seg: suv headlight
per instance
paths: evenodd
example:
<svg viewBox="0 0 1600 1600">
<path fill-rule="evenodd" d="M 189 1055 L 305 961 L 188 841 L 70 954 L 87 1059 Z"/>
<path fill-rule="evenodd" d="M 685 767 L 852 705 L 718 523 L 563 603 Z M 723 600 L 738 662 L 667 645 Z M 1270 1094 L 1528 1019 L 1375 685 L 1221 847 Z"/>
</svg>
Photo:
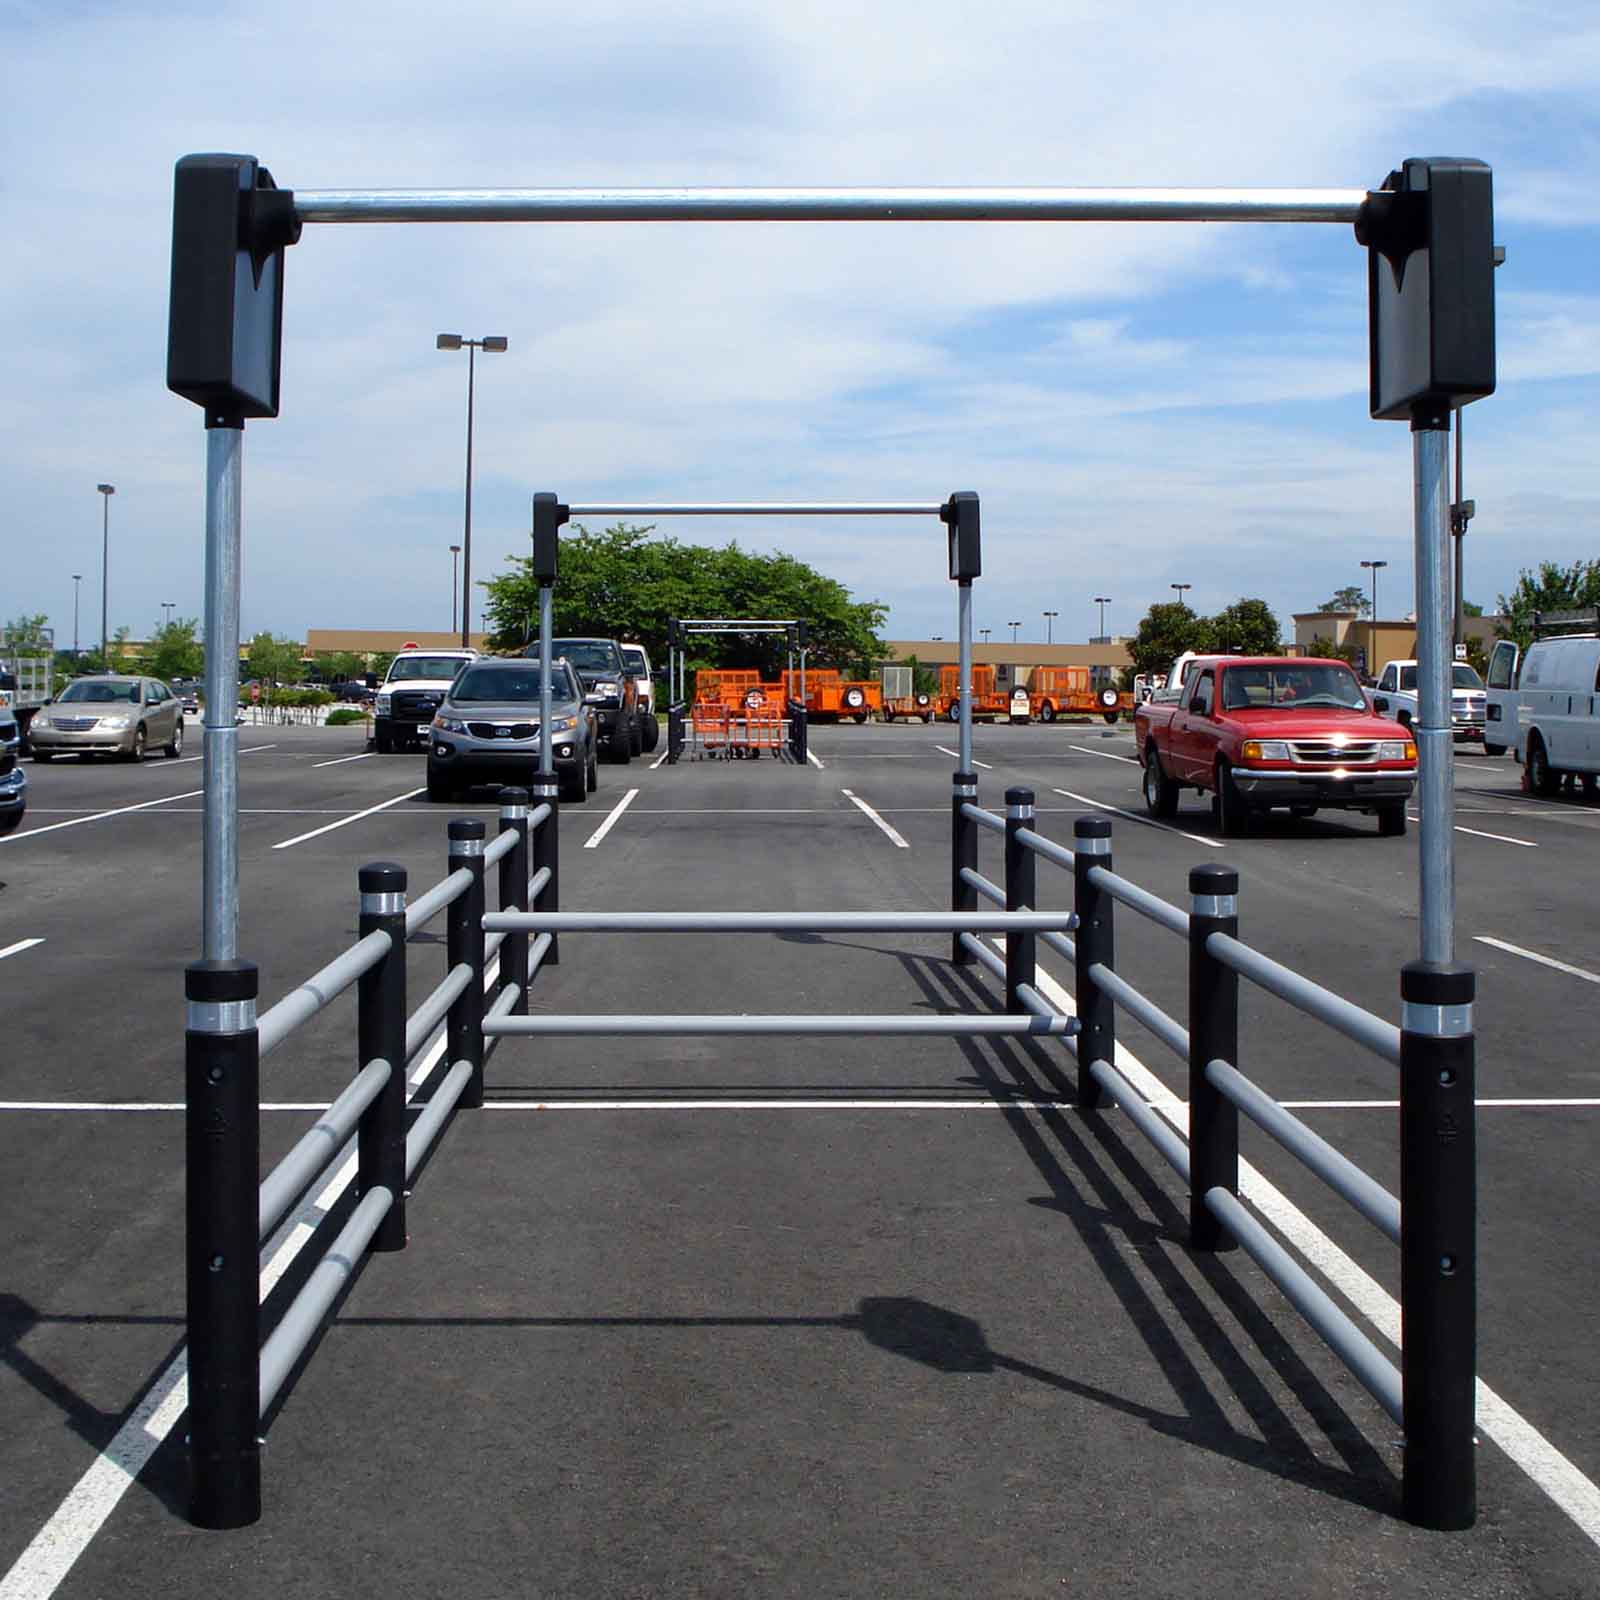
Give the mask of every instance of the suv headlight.
<svg viewBox="0 0 1600 1600">
<path fill-rule="evenodd" d="M 1287 761 L 1291 759 L 1288 743 L 1284 741 L 1268 741 L 1246 740 L 1242 747 L 1242 757 L 1248 761 Z"/>
<path fill-rule="evenodd" d="M 573 716 L 552 717 L 551 728 L 553 734 L 561 734 L 573 731 L 577 725 L 577 718 Z"/>
<path fill-rule="evenodd" d="M 376 698 L 376 711 L 378 715 L 386 716 L 390 714 L 392 701 L 390 693 L 379 693 Z"/>
<path fill-rule="evenodd" d="M 448 717 L 441 713 L 433 718 L 432 725 L 435 729 L 458 734 L 465 734 L 467 730 L 465 723 L 452 717 Z"/>
<path fill-rule="evenodd" d="M 1381 741 L 1379 747 L 1379 759 L 1385 761 L 1415 761 L 1417 757 L 1417 747 L 1413 741 Z"/>
</svg>

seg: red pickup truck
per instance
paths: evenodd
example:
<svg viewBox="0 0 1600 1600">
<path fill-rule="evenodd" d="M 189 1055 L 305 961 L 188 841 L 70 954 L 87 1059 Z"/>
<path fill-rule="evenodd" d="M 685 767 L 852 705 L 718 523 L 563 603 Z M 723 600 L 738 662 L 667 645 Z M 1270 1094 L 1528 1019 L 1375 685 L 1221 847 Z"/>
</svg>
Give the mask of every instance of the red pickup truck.
<svg viewBox="0 0 1600 1600">
<path fill-rule="evenodd" d="M 1343 662 L 1310 658 L 1214 656 L 1191 661 L 1180 689 L 1162 691 L 1136 709 L 1134 721 L 1146 807 L 1153 817 L 1172 818 L 1183 786 L 1211 792 L 1214 817 L 1224 835 L 1244 833 L 1251 814 L 1278 807 L 1307 818 L 1324 806 L 1377 814 L 1380 835 L 1400 835 L 1406 831 L 1406 805 L 1417 780 L 1417 749 L 1408 729 L 1372 713 L 1355 674 Z"/>
</svg>

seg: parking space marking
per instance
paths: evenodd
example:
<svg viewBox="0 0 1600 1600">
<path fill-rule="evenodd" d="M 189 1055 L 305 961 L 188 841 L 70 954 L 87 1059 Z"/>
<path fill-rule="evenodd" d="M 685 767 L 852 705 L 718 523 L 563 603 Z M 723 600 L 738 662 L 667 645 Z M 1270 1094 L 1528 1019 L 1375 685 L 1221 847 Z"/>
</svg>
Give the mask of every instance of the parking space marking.
<svg viewBox="0 0 1600 1600">
<path fill-rule="evenodd" d="M 408 791 L 383 802 L 350 815 L 339 820 L 272 846 L 272 850 L 283 850 L 353 823 L 426 793 L 426 785 Z"/>
<path fill-rule="evenodd" d="M 376 752 L 367 751 L 358 754 L 312 764 L 314 768 L 321 768 L 371 758 Z"/>
<path fill-rule="evenodd" d="M 0 948 L 0 961 L 46 942 L 43 937 L 35 937 L 20 940 L 4 948 Z"/>
<path fill-rule="evenodd" d="M 1474 940 L 1505 952 L 1513 954 L 1591 983 L 1600 984 L 1600 975 L 1491 936 L 1475 935 Z"/>
<path fill-rule="evenodd" d="M 1137 765 L 1141 764 L 1137 758 L 1120 755 L 1113 752 L 1093 749 L 1073 744 L 1069 748 L 1084 753 Z"/>
<path fill-rule="evenodd" d="M 899 848 L 910 849 L 908 841 L 871 806 L 857 796 L 849 788 L 844 788 L 840 791 L 858 808 L 867 815 L 882 832 Z"/>
<path fill-rule="evenodd" d="M 935 749 L 957 760 L 961 759 L 958 750 L 953 750 L 943 746 L 935 745 Z M 974 767 L 986 770 L 994 770 L 993 765 L 973 758 Z"/>
<path fill-rule="evenodd" d="M 1196 835 L 1144 816 L 1132 811 L 1057 787 L 1054 792 L 1097 808 L 1115 813 L 1147 826 L 1163 831 L 1168 831 L 1208 847 L 1223 848 L 1223 842 L 1217 839 Z"/>
<path fill-rule="evenodd" d="M 661 754 L 655 761 L 651 763 L 649 770 L 653 771 L 657 769 L 661 764 L 667 760 L 670 753 L 670 741 L 669 747 L 663 750 Z"/>
<path fill-rule="evenodd" d="M 15 844 L 39 835 L 107 818 L 145 810 L 179 800 L 203 795 L 204 789 L 198 789 L 133 805 L 97 812 L 41 827 L 16 831 L 0 839 L 0 845 Z"/>
<path fill-rule="evenodd" d="M 1400 1304 L 1248 1161 L 1239 1159 L 1238 1192 L 1397 1349 L 1401 1346 Z M 1588 1538 L 1600 1546 L 1600 1488 L 1479 1377 L 1475 1385 L 1477 1430 L 1491 1438 Z M 1114 1047 L 1115 1065 L 1139 1095 L 1183 1136 L 1188 1136 L 1189 1106 L 1119 1042 Z M 1076 1014 L 1072 996 L 1042 968 L 1036 974 L 1036 988 L 1066 1015 Z"/>
<path fill-rule="evenodd" d="M 1525 848 L 1538 848 L 1537 843 L 1499 834 L 1471 828 L 1456 824 L 1453 831 Z M 1411 821 L 1421 822 L 1420 814 L 1407 812 Z"/>
<path fill-rule="evenodd" d="M 808 748 L 807 753 L 807 757 L 810 763 L 814 765 L 819 770 L 825 770 L 825 764 L 812 752 Z"/>
<path fill-rule="evenodd" d="M 585 849 L 597 848 L 641 790 L 634 788 L 628 791 L 584 844 Z"/>
</svg>

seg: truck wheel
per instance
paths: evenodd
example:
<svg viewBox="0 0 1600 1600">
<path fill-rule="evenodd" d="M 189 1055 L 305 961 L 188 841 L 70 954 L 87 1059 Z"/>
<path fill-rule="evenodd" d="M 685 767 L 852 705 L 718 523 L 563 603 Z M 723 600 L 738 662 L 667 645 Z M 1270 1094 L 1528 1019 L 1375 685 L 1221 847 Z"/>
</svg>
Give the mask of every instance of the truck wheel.
<svg viewBox="0 0 1600 1600">
<path fill-rule="evenodd" d="M 1553 797 L 1559 790 L 1560 775 L 1551 765 L 1541 736 L 1535 732 L 1529 739 L 1524 774 L 1525 785 L 1530 793 L 1546 798 Z"/>
<path fill-rule="evenodd" d="M 619 727 L 613 734 L 608 750 L 608 759 L 613 765 L 628 765 L 632 758 L 631 741 L 627 732 Z"/>
<path fill-rule="evenodd" d="M 1164 774 L 1157 751 L 1152 744 L 1147 753 L 1144 772 L 1143 790 L 1146 807 L 1152 817 L 1169 819 L 1176 815 L 1179 798 L 1179 785 Z"/>
<path fill-rule="evenodd" d="M 1379 835 L 1384 837 L 1403 836 L 1407 829 L 1407 814 L 1404 802 L 1381 805 L 1377 810 Z"/>
<path fill-rule="evenodd" d="M 643 718 L 642 747 L 643 753 L 653 752 L 659 743 L 660 731 L 658 719 L 652 714 L 645 714 Z"/>
<path fill-rule="evenodd" d="M 1249 811 L 1247 803 L 1235 784 L 1230 765 L 1224 760 L 1219 760 L 1216 769 L 1217 820 L 1220 832 L 1226 837 L 1239 837 L 1247 831 Z"/>
<path fill-rule="evenodd" d="M 1038 715 L 1041 722 L 1047 724 L 1053 723 L 1056 717 L 1056 712 L 1052 702 L 1044 701 L 1040 706 Z"/>
<path fill-rule="evenodd" d="M 392 754 L 393 746 L 392 736 L 388 730 L 379 728 L 374 735 L 376 752 L 380 754 Z"/>
</svg>

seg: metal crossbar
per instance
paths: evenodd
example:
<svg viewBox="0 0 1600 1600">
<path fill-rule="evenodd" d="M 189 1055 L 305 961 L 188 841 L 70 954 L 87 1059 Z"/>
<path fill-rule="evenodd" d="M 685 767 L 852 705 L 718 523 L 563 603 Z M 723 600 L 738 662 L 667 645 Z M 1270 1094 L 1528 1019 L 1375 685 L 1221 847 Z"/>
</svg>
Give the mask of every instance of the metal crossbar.
<svg viewBox="0 0 1600 1600">
<path fill-rule="evenodd" d="M 1049 1015 L 847 1015 L 825 1016 L 787 1015 L 556 1015 L 484 1017 L 484 1036 L 725 1036 L 790 1035 L 865 1036 L 898 1035 L 968 1037 L 1019 1035 L 1069 1035 L 1076 1031 L 1077 1020 L 1057 1013 Z"/>
<path fill-rule="evenodd" d="M 963 802 L 961 809 L 963 815 L 969 817 L 981 827 L 1001 834 L 1005 834 L 1005 819 L 997 814 L 986 810 L 970 802 Z"/>
<path fill-rule="evenodd" d="M 810 932 L 815 933 L 874 932 L 937 933 L 1071 930 L 1076 924 L 1072 912 L 1031 910 L 1008 912 L 549 912 L 487 912 L 483 918 L 483 929 L 567 932 L 699 933 Z"/>
<path fill-rule="evenodd" d="M 435 916 L 450 905 L 471 887 L 472 873 L 464 867 L 456 869 L 406 908 L 405 928 L 408 937 L 424 926 Z"/>
<path fill-rule="evenodd" d="M 1032 829 L 1023 827 L 1014 831 L 1017 842 L 1035 853 L 1070 871 L 1074 869 L 1076 857 L 1074 853 L 1037 833 Z"/>
<path fill-rule="evenodd" d="M 1188 937 L 1190 919 L 1188 914 L 1105 867 L 1094 866 L 1089 869 L 1089 875 L 1094 884 L 1131 909 L 1182 937 Z"/>
<path fill-rule="evenodd" d="M 1112 970 L 1100 963 L 1089 966 L 1089 974 L 1095 984 L 1183 1060 L 1188 1061 L 1190 1046 L 1189 1031 L 1141 992 Z"/>
<path fill-rule="evenodd" d="M 318 1013 L 382 960 L 393 946 L 388 932 L 380 930 L 369 934 L 327 964 L 315 974 L 286 995 L 259 1017 L 257 1025 L 259 1054 L 263 1057 L 279 1045 L 293 1030 Z"/>
</svg>

